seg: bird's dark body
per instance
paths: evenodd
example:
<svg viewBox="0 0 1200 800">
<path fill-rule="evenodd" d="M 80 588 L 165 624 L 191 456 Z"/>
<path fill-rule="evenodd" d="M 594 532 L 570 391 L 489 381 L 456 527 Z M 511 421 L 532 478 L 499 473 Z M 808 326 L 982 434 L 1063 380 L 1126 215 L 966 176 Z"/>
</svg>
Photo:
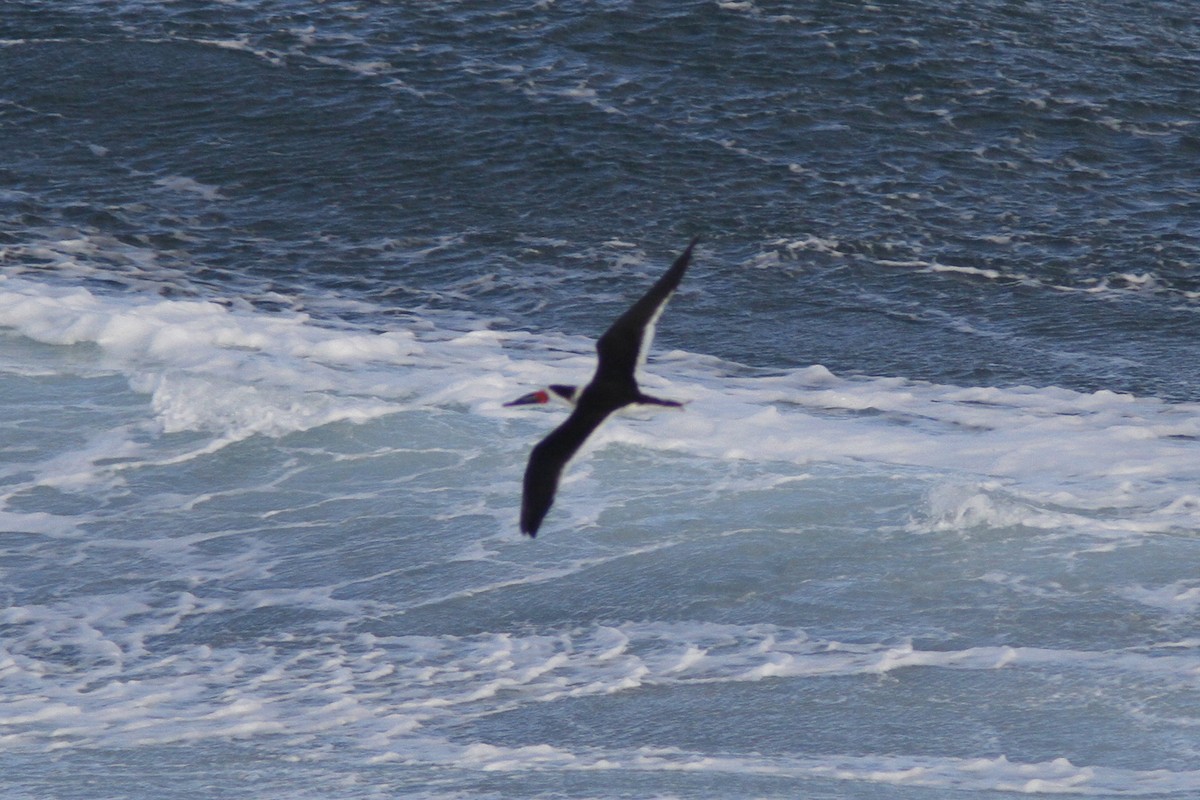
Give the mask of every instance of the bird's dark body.
<svg viewBox="0 0 1200 800">
<path fill-rule="evenodd" d="M 524 477 L 523 498 L 520 524 L 522 532 L 534 537 L 551 506 L 564 468 L 592 432 L 614 411 L 634 403 L 679 406 L 677 402 L 652 397 L 640 392 L 635 375 L 638 363 L 651 337 L 656 320 L 685 273 L 695 244 L 694 239 L 660 279 L 630 308 L 615 321 L 597 342 L 598 364 L 593 378 L 580 394 L 569 418 L 533 448 Z"/>
</svg>

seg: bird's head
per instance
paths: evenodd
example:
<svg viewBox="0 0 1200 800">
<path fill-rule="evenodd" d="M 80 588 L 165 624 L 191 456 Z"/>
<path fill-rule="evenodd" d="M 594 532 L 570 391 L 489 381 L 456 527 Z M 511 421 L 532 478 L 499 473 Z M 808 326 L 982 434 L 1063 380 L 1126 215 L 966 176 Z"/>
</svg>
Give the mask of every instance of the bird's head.
<svg viewBox="0 0 1200 800">
<path fill-rule="evenodd" d="M 577 386 L 556 384 L 524 395 L 513 401 L 503 404 L 507 407 L 534 404 L 546 404 L 556 397 L 570 404 L 574 404 L 581 390 Z"/>
</svg>

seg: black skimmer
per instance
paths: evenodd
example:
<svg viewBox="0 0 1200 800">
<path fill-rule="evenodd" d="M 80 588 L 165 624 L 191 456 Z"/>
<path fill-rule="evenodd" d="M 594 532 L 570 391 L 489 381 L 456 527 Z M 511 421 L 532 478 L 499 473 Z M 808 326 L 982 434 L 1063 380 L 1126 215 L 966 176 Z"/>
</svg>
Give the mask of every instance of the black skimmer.
<svg viewBox="0 0 1200 800">
<path fill-rule="evenodd" d="M 591 380 L 584 388 L 558 384 L 526 395 L 506 405 L 510 406 L 548 402 L 554 395 L 573 404 L 575 408 L 567 419 L 533 448 L 524 477 L 520 528 L 523 533 L 534 537 L 551 506 L 564 468 L 590 435 L 610 414 L 628 405 L 635 404 L 681 407 L 682 403 L 646 395 L 639 388 L 635 375 L 636 368 L 645 363 L 657 321 L 688 267 L 697 239 L 693 239 L 683 252 L 651 288 L 631 307 L 621 315 L 597 341 L 598 364 Z"/>
</svg>

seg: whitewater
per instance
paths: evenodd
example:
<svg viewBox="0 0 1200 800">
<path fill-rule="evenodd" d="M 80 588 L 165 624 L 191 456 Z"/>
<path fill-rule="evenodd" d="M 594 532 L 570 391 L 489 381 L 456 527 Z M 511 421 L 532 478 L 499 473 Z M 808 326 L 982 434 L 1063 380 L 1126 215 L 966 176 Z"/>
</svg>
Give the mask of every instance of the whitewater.
<svg viewBox="0 0 1200 800">
<path fill-rule="evenodd" d="M 1198 676 L 1190 625 L 1200 603 L 1191 568 L 1197 512 L 1197 407 L 1105 391 L 957 387 L 891 378 L 841 378 L 821 366 L 769 374 L 676 349 L 652 359 L 646 385 L 689 402 L 686 409 L 616 419 L 600 430 L 568 477 L 544 539 L 526 542 L 515 530 L 525 452 L 559 417 L 501 406 L 531 385 L 589 372 L 594 356 L 587 338 L 441 329 L 367 331 L 204 301 L 112 296 L 9 277 L 0 286 L 0 322 L 5 329 L 4 583 L 12 600 L 3 612 L 4 750 L 27 772 L 43 753 L 118 749 L 157 760 L 162 747 L 251 748 L 256 772 L 295 762 L 320 778 L 312 794 L 332 792 L 349 768 L 365 797 L 397 789 L 385 765 L 402 765 L 410 782 L 444 769 L 477 772 L 486 788 L 507 791 L 485 776 L 611 770 L 635 792 L 646 774 L 731 776 L 906 787 L 1163 795 L 1195 785 L 1195 771 L 1095 765 L 1120 756 L 1124 726 L 1149 720 L 1173 728 Z M 917 736 L 931 753 L 855 753 L 847 703 L 866 703 L 878 741 Z M 977 716 L 1010 742 L 997 756 L 974 756 L 960 729 Z M 1063 755 L 1060 726 L 1083 705 L 1093 734 Z M 1041 742 L 990 720 L 1001 703 L 1030 726 L 1051 723 Z M 818 757 L 792 750 L 792 725 L 833 751 Z M 684 734 L 680 744 L 663 746 L 660 725 Z M 749 714 L 759 721 L 717 725 L 715 718 Z"/>
<path fill-rule="evenodd" d="M 1058 796 L 1192 799 L 1200 790 L 1200 416 L 1195 155 L 1200 151 L 1196 21 L 1168 2 L 1025 3 L 662 2 L 369 4 L 358 0 L 0 1 L 0 799 L 52 798 L 768 798 L 938 800 Z M 521 481 L 531 447 L 564 419 L 566 408 L 503 405 L 549 383 L 583 384 L 595 369 L 595 340 L 696 236 L 695 260 L 659 323 L 641 386 L 684 407 L 631 409 L 605 422 L 570 467 L 536 541 L 518 533 Z"/>
</svg>

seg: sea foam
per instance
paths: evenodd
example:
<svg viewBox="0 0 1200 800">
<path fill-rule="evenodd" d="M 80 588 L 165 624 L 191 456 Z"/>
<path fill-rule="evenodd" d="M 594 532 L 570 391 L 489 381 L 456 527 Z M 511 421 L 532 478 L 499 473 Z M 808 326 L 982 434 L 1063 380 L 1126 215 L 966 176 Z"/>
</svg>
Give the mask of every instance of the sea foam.
<svg viewBox="0 0 1200 800">
<path fill-rule="evenodd" d="M 1194 529 L 1200 524 L 1200 504 L 1189 501 L 1200 475 L 1200 407 L 1102 390 L 1090 394 L 1052 387 L 955 387 L 891 377 L 839 377 L 820 366 L 770 374 L 747 375 L 744 367 L 675 351 L 649 365 L 642 380 L 650 391 L 687 402 L 683 412 L 631 411 L 603 426 L 588 443 L 588 452 L 621 445 L 721 461 L 747 461 L 799 469 L 814 463 L 873 465 L 874 469 L 924 472 L 934 477 L 928 524 L 1066 526 L 1111 535 Z M 215 302 L 107 295 L 12 277 L 0 282 L 0 325 L 47 345 L 95 345 L 103 367 L 127 376 L 132 389 L 149 397 L 152 414 L 163 432 L 201 431 L 230 442 L 258 434 L 277 436 L 343 421 L 360 422 L 405 410 L 460 408 L 500 423 L 517 423 L 529 438 L 555 424 L 557 414 L 504 408 L 503 403 L 531 387 L 555 381 L 583 382 L 594 367 L 592 343 L 585 339 L 488 330 L 365 330 L 320 323 L 301 313 L 233 309 Z M 497 445 L 520 451 L 521 442 Z"/>
</svg>

